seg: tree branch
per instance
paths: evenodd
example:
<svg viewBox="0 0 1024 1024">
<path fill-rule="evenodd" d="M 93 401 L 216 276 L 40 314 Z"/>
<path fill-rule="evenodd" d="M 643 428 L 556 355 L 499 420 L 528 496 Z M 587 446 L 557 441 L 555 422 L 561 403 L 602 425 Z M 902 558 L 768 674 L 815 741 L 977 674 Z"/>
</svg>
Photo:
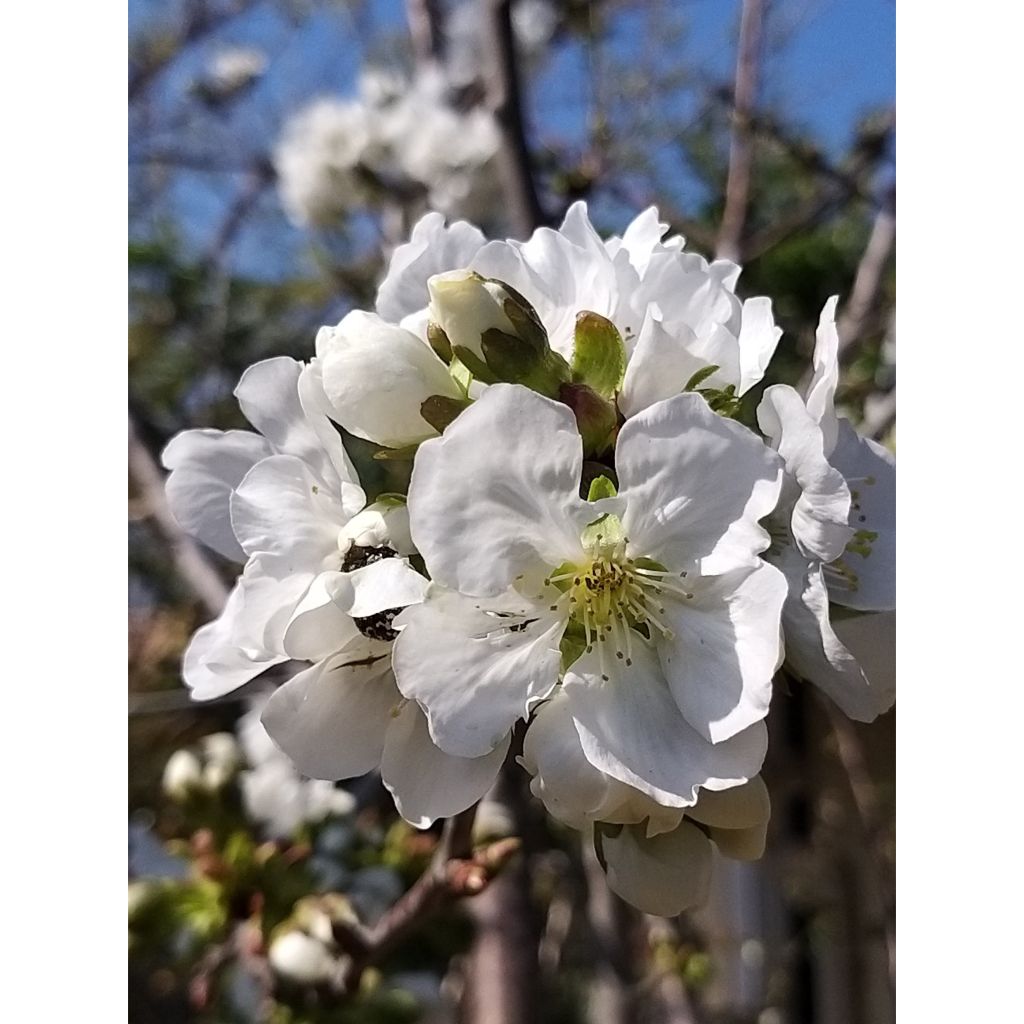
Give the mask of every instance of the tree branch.
<svg viewBox="0 0 1024 1024">
<path fill-rule="evenodd" d="M 857 341 L 861 335 L 865 322 L 874 305 L 895 239 L 895 189 L 891 188 L 882 207 L 877 213 L 869 240 L 859 263 L 851 293 L 843 311 L 837 322 L 837 330 L 839 337 L 839 353 L 841 354 Z"/>
<path fill-rule="evenodd" d="M 444 41 L 440 8 L 437 0 L 406 0 L 406 12 L 414 58 L 418 67 L 427 68 L 439 64 L 443 57 Z"/>
<path fill-rule="evenodd" d="M 513 234 L 522 238 L 528 237 L 536 227 L 545 222 L 535 186 L 524 124 L 519 77 L 511 19 L 511 0 L 479 0 L 483 8 L 483 43 L 490 56 L 485 62 L 487 76 L 485 100 L 497 123 L 501 137 L 498 159 Z"/>
<path fill-rule="evenodd" d="M 880 915 L 887 955 L 890 988 L 895 989 L 895 936 L 893 918 L 894 897 L 888 871 L 882 859 L 881 850 L 884 832 L 874 786 L 863 747 L 854 725 L 830 700 L 822 699 L 820 703 L 824 706 L 836 743 L 836 750 L 840 764 L 846 777 L 863 835 L 866 861 L 874 877 L 873 891 L 878 895 Z"/>
<path fill-rule="evenodd" d="M 725 204 L 716 249 L 716 257 L 737 261 L 741 255 L 740 247 L 748 210 L 753 153 L 753 135 L 751 129 L 751 119 L 757 92 L 759 78 L 764 8 L 764 0 L 743 0 L 733 101 L 732 128 L 728 174 L 725 193 Z"/>
<path fill-rule="evenodd" d="M 130 478 L 139 489 L 150 516 L 170 548 L 178 571 L 197 597 L 213 617 L 219 615 L 227 599 L 228 588 L 196 543 L 181 527 L 174 518 L 167 503 L 164 491 L 165 479 L 154 458 L 140 440 L 133 419 L 129 414 L 128 433 L 128 457 Z"/>
<path fill-rule="evenodd" d="M 354 992 L 365 969 L 380 961 L 437 911 L 463 897 L 473 896 L 485 891 L 501 870 L 519 849 L 519 839 L 512 837 L 502 839 L 472 852 L 472 832 L 478 806 L 474 805 L 447 821 L 442 839 L 431 865 L 409 890 L 370 928 L 344 923 L 335 924 L 335 939 L 350 959 L 338 986 L 347 994 Z"/>
</svg>

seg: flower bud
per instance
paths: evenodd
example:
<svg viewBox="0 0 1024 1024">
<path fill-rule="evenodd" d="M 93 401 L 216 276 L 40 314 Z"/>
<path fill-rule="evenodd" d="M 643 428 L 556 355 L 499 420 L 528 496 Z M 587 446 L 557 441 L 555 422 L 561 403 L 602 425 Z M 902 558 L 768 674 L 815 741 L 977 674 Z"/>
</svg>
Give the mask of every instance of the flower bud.
<svg viewBox="0 0 1024 1024">
<path fill-rule="evenodd" d="M 328 980 L 334 970 L 334 960 L 323 943 L 299 931 L 290 931 L 272 941 L 268 954 L 269 963 L 276 973 L 287 980 L 300 984 L 319 984 Z"/>
<path fill-rule="evenodd" d="M 197 756 L 190 751 L 182 749 L 174 752 L 168 760 L 163 773 L 162 788 L 166 795 L 176 802 L 184 802 L 192 792 L 203 788 L 202 766 Z"/>
<path fill-rule="evenodd" d="M 202 784 L 209 792 L 215 792 L 230 783 L 239 770 L 241 762 L 241 751 L 235 738 L 231 733 L 221 732 L 203 737 L 201 744 L 206 763 L 202 772 Z"/>
<path fill-rule="evenodd" d="M 464 348 L 483 360 L 482 336 L 486 330 L 495 329 L 514 336 L 517 330 L 503 307 L 510 297 L 502 283 L 489 281 L 473 271 L 458 270 L 433 276 L 428 282 L 430 301 L 428 309 L 430 323 L 443 333 L 453 349 Z"/>
<path fill-rule="evenodd" d="M 561 384 L 558 394 L 558 400 L 570 407 L 574 413 L 583 443 L 585 456 L 599 456 L 613 445 L 618 420 L 615 406 L 586 384 Z"/>
</svg>

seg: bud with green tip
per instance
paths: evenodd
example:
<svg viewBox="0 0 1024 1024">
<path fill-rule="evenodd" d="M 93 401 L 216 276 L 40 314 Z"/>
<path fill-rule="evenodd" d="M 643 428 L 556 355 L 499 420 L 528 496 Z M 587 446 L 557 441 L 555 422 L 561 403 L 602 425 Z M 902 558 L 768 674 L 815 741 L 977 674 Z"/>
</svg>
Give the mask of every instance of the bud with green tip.
<svg viewBox="0 0 1024 1024">
<path fill-rule="evenodd" d="M 561 356 L 551 350 L 545 329 L 533 307 L 520 293 L 504 282 L 485 278 L 473 271 L 461 270 L 433 276 L 427 283 L 430 295 L 428 336 L 435 351 L 441 354 L 450 348 L 451 356 L 469 369 L 477 380 L 487 384 L 499 382 L 519 383 L 549 397 L 555 397 L 559 386 L 570 379 L 569 367 Z"/>
<path fill-rule="evenodd" d="M 583 443 L 585 457 L 600 456 L 614 445 L 618 424 L 618 418 L 615 405 L 586 384 L 568 383 L 561 385 L 558 391 L 558 400 L 572 408 Z"/>
<path fill-rule="evenodd" d="M 626 366 L 626 353 L 624 343 L 618 330 L 610 320 L 592 311 L 582 311 L 577 315 L 572 366 L 573 381 L 587 385 L 603 398 L 613 401 L 623 384 Z"/>
</svg>

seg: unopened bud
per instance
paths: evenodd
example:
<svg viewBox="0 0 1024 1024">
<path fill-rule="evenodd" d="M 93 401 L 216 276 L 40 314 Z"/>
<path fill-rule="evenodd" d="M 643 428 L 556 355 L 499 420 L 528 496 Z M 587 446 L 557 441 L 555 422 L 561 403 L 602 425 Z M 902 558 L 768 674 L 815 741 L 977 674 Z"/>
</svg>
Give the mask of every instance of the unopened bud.
<svg viewBox="0 0 1024 1024">
<path fill-rule="evenodd" d="M 432 333 L 438 343 L 443 335 L 453 349 L 464 348 L 483 360 L 482 335 L 492 328 L 511 335 L 516 333 L 515 326 L 506 313 L 504 308 L 508 293 L 500 283 L 489 281 L 473 271 L 457 270 L 433 276 L 427 283 L 430 299 L 428 314 L 431 326 L 428 330 L 428 339 Z"/>
<path fill-rule="evenodd" d="M 319 984 L 327 981 L 333 973 L 334 961 L 324 944 L 300 931 L 290 931 L 272 941 L 268 955 L 269 962 L 274 971 L 284 978 L 299 984 Z"/>
<path fill-rule="evenodd" d="M 194 792 L 203 789 L 202 766 L 198 757 L 190 751 L 182 749 L 172 754 L 165 767 L 162 779 L 162 787 L 166 795 L 176 802 L 184 802 Z"/>
<path fill-rule="evenodd" d="M 585 384 L 564 384 L 559 387 L 558 399 L 573 410 L 583 443 L 585 457 L 599 456 L 613 445 L 618 421 L 615 405 Z"/>
</svg>

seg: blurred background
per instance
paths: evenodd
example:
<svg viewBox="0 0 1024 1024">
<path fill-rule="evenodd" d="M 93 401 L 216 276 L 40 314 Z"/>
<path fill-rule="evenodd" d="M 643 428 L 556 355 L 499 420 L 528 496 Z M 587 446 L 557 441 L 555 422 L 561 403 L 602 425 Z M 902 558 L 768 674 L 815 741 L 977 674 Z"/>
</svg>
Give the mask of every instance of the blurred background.
<svg viewBox="0 0 1024 1024">
<path fill-rule="evenodd" d="M 366 0 L 129 0 L 129 506 L 130 1010 L 133 1023 L 190 1021 L 673 1024 L 884 1024 L 894 1018 L 894 712 L 867 727 L 847 722 L 807 688 L 782 685 L 769 720 L 771 743 L 765 774 L 774 802 L 768 853 L 757 865 L 718 861 L 709 905 L 672 921 L 644 917 L 615 899 L 572 833 L 547 820 L 518 787 L 480 810 L 479 837 L 521 836 L 524 849 L 484 895 L 441 912 L 363 973 L 357 992 L 343 994 L 345 920 L 374 924 L 414 882 L 432 857 L 440 830 L 420 833 L 401 822 L 375 776 L 338 787 L 299 778 L 268 741 L 257 721 L 264 680 L 217 704 L 192 706 L 179 678 L 180 657 L 191 631 L 218 612 L 237 569 L 183 537 L 162 501 L 161 447 L 185 427 L 246 427 L 231 393 L 245 367 L 269 355 L 311 356 L 316 329 L 355 307 L 371 308 L 388 254 L 426 209 L 474 221 L 491 236 L 524 237 L 583 198 L 601 234 L 616 233 L 652 202 L 692 250 L 741 262 L 740 295 L 769 294 L 784 335 L 766 383 L 798 383 L 807 369 L 821 305 L 840 294 L 841 410 L 866 434 L 895 447 L 894 4 L 888 0 Z M 394 489 L 393 468 L 355 447 L 353 453 L 369 493 Z"/>
</svg>

